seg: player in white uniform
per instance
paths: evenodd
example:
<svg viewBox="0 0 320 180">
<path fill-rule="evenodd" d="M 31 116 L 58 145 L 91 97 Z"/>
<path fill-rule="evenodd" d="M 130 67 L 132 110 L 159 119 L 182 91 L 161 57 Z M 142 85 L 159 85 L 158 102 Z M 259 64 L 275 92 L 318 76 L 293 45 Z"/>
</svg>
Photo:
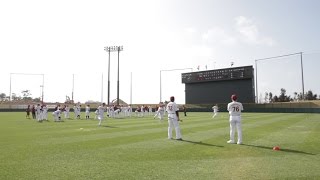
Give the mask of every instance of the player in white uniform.
<svg viewBox="0 0 320 180">
<path fill-rule="evenodd" d="M 154 117 L 154 120 L 157 116 L 160 120 L 161 121 L 162 121 L 164 116 L 164 104 L 160 104 L 156 113 Z"/>
<path fill-rule="evenodd" d="M 105 105 L 106 105 L 104 102 L 103 104 L 99 106 L 97 110 L 98 110 L 98 116 L 99 124 L 97 125 L 101 126 L 102 121 L 104 118 Z"/>
<path fill-rule="evenodd" d="M 149 116 L 153 115 L 152 114 L 152 108 L 149 104 L 148 108 Z"/>
<path fill-rule="evenodd" d="M 130 104 L 128 107 L 128 116 L 131 117 L 132 112 L 132 108 Z"/>
<path fill-rule="evenodd" d="M 110 118 L 114 118 L 115 116 L 115 111 L 114 113 L 115 109 L 115 105 L 113 105 L 109 107 L 109 109 L 108 114 Z"/>
<path fill-rule="evenodd" d="M 99 110 L 97 109 L 96 108 L 95 115 L 95 119 L 94 117 L 95 121 L 97 119 L 99 114 Z"/>
<path fill-rule="evenodd" d="M 81 116 L 81 106 L 79 102 L 77 105 L 77 119 L 81 119 L 80 114 Z"/>
<path fill-rule="evenodd" d="M 238 135 L 238 139 L 237 144 L 242 144 L 242 135 L 241 118 L 241 111 L 243 111 L 243 107 L 241 103 L 239 102 L 237 102 L 237 97 L 236 95 L 232 95 L 231 98 L 232 102 L 229 103 L 227 107 L 228 112 L 229 110 L 230 118 L 229 117 L 230 125 L 230 140 L 226 142 L 229 143 L 235 143 L 234 138 L 235 132 L 235 128 L 237 128 Z"/>
<path fill-rule="evenodd" d="M 77 117 L 77 112 L 78 114 L 77 109 L 77 105 L 75 103 L 73 107 L 74 113 L 74 119 L 78 118 Z"/>
<path fill-rule="evenodd" d="M 218 111 L 219 109 L 217 104 L 212 107 L 213 113 L 212 119 L 213 118 L 218 115 Z"/>
<path fill-rule="evenodd" d="M 44 120 L 48 121 L 48 109 L 46 105 L 44 103 L 42 106 L 42 120 Z"/>
<path fill-rule="evenodd" d="M 54 121 L 57 122 L 61 121 L 61 111 L 59 108 L 52 113 L 52 114 L 54 117 Z"/>
<path fill-rule="evenodd" d="M 65 119 L 69 119 L 70 118 L 70 114 L 69 116 L 70 112 L 70 109 L 68 105 L 64 105 L 64 115 Z"/>
<path fill-rule="evenodd" d="M 119 117 L 121 109 L 117 106 L 114 106 L 114 114 L 113 118 L 115 118 Z"/>
<path fill-rule="evenodd" d="M 85 109 L 86 119 L 89 119 L 90 113 L 90 105 L 87 105 Z"/>
<path fill-rule="evenodd" d="M 144 105 L 143 104 L 140 108 L 140 116 L 143 117 L 144 117 L 145 109 Z"/>
<path fill-rule="evenodd" d="M 176 103 L 174 102 L 175 98 L 173 96 L 169 98 L 171 102 L 168 103 L 166 107 L 166 110 L 168 114 L 168 126 L 169 124 L 168 131 L 168 139 L 172 139 L 172 131 L 173 127 L 175 128 L 176 136 L 176 140 L 182 140 L 179 123 L 180 119 L 179 118 L 179 109 Z"/>
<path fill-rule="evenodd" d="M 36 109 L 36 117 L 38 122 L 42 121 L 41 118 L 42 118 L 41 115 L 42 115 L 41 112 L 42 111 L 41 108 L 40 104 L 37 104 Z"/>
</svg>

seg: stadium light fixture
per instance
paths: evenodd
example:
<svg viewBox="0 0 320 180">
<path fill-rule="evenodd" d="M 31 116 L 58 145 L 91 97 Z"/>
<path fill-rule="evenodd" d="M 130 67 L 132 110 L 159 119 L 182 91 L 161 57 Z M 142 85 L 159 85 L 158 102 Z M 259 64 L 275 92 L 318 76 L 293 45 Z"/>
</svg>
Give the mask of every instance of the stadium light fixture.
<svg viewBox="0 0 320 180">
<path fill-rule="evenodd" d="M 119 85 L 120 87 L 119 82 L 119 68 L 120 70 L 119 65 L 120 65 L 119 61 L 119 57 L 120 51 L 123 51 L 123 46 L 108 46 L 104 47 L 104 50 L 107 51 L 109 56 L 108 61 L 108 106 L 110 103 L 110 52 L 118 52 L 118 69 L 117 86 L 117 105 L 119 105 Z"/>
<path fill-rule="evenodd" d="M 193 68 L 184 68 L 180 69 L 172 69 L 164 70 L 160 70 L 160 102 L 162 102 L 162 72 L 165 71 L 178 71 L 185 70 L 189 69 L 189 70 L 193 71 Z"/>
</svg>

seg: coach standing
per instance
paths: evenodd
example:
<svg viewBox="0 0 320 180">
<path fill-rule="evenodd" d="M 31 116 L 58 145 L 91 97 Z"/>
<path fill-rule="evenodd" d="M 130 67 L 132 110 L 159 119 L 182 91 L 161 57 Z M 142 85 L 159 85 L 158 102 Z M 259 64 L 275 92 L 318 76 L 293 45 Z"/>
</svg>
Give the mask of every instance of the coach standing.
<svg viewBox="0 0 320 180">
<path fill-rule="evenodd" d="M 227 107 L 228 112 L 229 110 L 230 118 L 229 117 L 230 125 L 230 140 L 226 142 L 229 143 L 235 143 L 234 138 L 235 132 L 235 128 L 237 128 L 238 138 L 237 144 L 242 144 L 242 136 L 241 117 L 241 111 L 243 111 L 243 107 L 241 103 L 239 102 L 237 102 L 237 97 L 234 93 L 231 97 L 232 102 L 229 103 Z"/>
<path fill-rule="evenodd" d="M 170 98 L 170 102 L 167 105 L 166 110 L 168 113 L 168 139 L 172 139 L 172 130 L 173 126 L 175 128 L 176 136 L 176 140 L 182 140 L 179 124 L 180 119 L 179 118 L 179 109 L 177 105 L 174 101 L 175 101 L 175 99 L 172 95 Z"/>
</svg>

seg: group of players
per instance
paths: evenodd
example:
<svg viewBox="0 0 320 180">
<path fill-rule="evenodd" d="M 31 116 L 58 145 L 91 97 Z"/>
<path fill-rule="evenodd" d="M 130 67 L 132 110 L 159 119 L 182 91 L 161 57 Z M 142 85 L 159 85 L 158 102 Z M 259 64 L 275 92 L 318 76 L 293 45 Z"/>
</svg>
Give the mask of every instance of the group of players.
<svg viewBox="0 0 320 180">
<path fill-rule="evenodd" d="M 121 106 L 101 104 L 103 107 L 103 112 L 107 114 L 107 117 L 113 118 L 122 117 L 132 117 L 132 109 L 131 105 L 126 106 L 122 105 Z M 32 114 L 32 118 L 37 120 L 39 122 L 48 121 L 48 107 L 44 104 L 38 104 L 32 106 L 28 105 L 26 112 L 26 118 L 30 118 L 30 111 Z M 151 106 L 145 106 L 143 105 L 136 108 L 134 116 L 141 117 L 154 115 L 154 118 L 158 117 L 161 120 L 163 120 L 164 113 L 164 109 L 165 104 L 161 102 L 158 107 L 155 108 L 155 116 Z M 64 114 L 64 119 L 70 119 L 70 113 L 71 109 L 67 104 L 62 107 L 58 104 L 54 109 L 52 113 L 54 121 L 57 122 L 62 121 L 62 114 Z M 81 119 L 81 105 L 82 104 L 78 103 L 73 105 L 73 109 L 74 115 L 74 119 Z M 86 105 L 85 110 L 85 119 L 90 119 L 91 110 L 90 105 Z M 95 117 L 94 119 L 98 119 L 99 114 L 102 112 L 98 110 L 100 106 L 94 111 Z"/>
<path fill-rule="evenodd" d="M 168 139 L 172 139 L 172 132 L 175 128 L 176 136 L 176 140 L 182 140 L 181 132 L 179 124 L 180 119 L 179 114 L 179 110 L 178 106 L 175 102 L 174 103 L 175 99 L 172 95 L 168 104 L 160 103 L 155 112 L 154 119 L 157 117 L 162 121 L 166 111 L 168 116 Z M 241 111 L 243 111 L 243 107 L 241 103 L 237 101 L 237 96 L 232 94 L 231 98 L 232 102 L 229 103 L 227 107 L 230 117 L 229 116 L 230 128 L 230 140 L 226 142 L 233 144 L 233 143 L 242 144 L 242 138 L 241 115 Z M 116 118 L 118 116 L 131 117 L 132 113 L 132 108 L 130 105 L 126 106 L 122 106 L 118 107 L 114 105 L 108 106 L 104 103 L 100 104 L 95 112 L 95 119 L 99 120 L 98 126 L 101 126 L 103 120 L 105 112 L 107 112 L 107 116 L 112 118 Z M 30 112 L 32 112 L 32 117 L 39 122 L 41 122 L 48 119 L 48 108 L 44 103 L 43 105 L 37 104 L 38 105 L 31 108 L 29 104 L 26 110 L 27 113 L 26 118 L 30 118 Z M 61 117 L 62 111 L 66 119 L 70 119 L 70 109 L 68 105 L 64 105 L 61 109 L 60 105 L 57 105 L 52 113 L 55 121 L 61 121 Z M 143 117 L 148 114 L 148 115 L 152 115 L 152 107 L 150 106 L 146 107 L 142 105 L 143 106 L 138 107 L 135 111 L 137 117 Z M 78 103 L 73 106 L 75 117 L 75 119 L 80 119 L 81 109 L 80 103 Z M 216 117 L 219 109 L 217 104 L 212 107 L 213 113 L 212 119 Z M 90 119 L 90 105 L 86 105 L 85 111 L 86 119 Z M 235 134 L 235 129 L 237 129 L 238 136 L 238 140 L 236 143 L 234 138 Z M 186 117 L 186 110 L 184 106 L 184 112 Z"/>
</svg>

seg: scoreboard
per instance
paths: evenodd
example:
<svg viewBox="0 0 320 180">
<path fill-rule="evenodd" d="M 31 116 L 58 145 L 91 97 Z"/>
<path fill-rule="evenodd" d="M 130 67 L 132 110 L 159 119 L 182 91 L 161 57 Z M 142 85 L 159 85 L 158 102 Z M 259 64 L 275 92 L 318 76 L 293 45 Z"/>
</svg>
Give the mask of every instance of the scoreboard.
<svg viewBox="0 0 320 180">
<path fill-rule="evenodd" d="M 186 73 L 181 73 L 182 81 L 185 85 L 185 94 L 186 104 L 205 104 L 226 103 L 230 102 L 230 96 L 233 94 L 237 94 L 240 102 L 245 103 L 253 103 L 255 98 L 254 89 L 254 71 L 253 66 L 244 66 L 242 67 L 238 67 L 205 71 L 194 72 Z"/>
<path fill-rule="evenodd" d="M 202 82 L 217 81 L 230 80 L 245 79 L 249 79 L 253 78 L 253 67 L 251 66 L 246 66 L 242 67 L 239 67 L 223 69 L 220 69 L 208 71 L 204 71 L 187 73 L 182 73 L 182 83 L 197 83 Z"/>
</svg>

